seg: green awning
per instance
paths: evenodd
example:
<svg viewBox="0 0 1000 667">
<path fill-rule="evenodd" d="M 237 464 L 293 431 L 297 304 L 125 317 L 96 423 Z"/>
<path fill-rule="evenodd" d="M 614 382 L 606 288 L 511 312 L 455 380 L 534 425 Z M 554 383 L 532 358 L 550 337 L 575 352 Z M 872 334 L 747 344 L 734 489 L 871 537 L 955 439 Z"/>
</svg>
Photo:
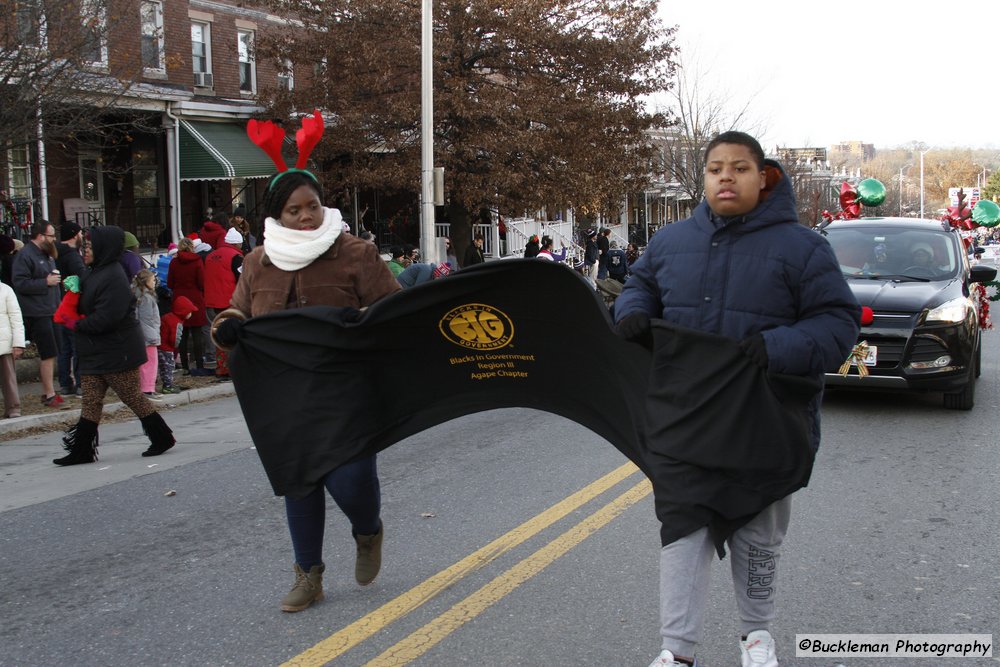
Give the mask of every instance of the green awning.
<svg viewBox="0 0 1000 667">
<path fill-rule="evenodd" d="M 201 180 L 229 180 L 235 178 L 266 178 L 276 171 L 275 165 L 261 149 L 251 142 L 246 133 L 246 123 L 192 121 L 180 120 L 179 146 L 180 162 L 180 181 Z"/>
</svg>

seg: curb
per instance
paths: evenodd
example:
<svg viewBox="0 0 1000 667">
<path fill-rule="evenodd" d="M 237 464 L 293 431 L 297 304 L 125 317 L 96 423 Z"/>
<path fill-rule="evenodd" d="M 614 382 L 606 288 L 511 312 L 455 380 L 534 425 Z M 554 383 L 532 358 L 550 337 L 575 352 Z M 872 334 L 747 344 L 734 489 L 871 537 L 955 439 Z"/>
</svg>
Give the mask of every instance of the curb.
<svg viewBox="0 0 1000 667">
<path fill-rule="evenodd" d="M 80 407 L 56 412 L 31 415 L 0 420 L 0 437 L 20 434 L 39 427 L 60 425 L 68 421 L 75 421 L 79 419 Z M 178 394 L 164 396 L 164 400 L 160 403 L 153 402 L 159 410 L 170 409 L 205 399 L 225 397 L 236 394 L 232 381 L 214 386 L 196 388 L 183 391 Z M 127 409 L 121 401 L 103 405 L 103 415 L 113 414 L 121 409 Z"/>
</svg>

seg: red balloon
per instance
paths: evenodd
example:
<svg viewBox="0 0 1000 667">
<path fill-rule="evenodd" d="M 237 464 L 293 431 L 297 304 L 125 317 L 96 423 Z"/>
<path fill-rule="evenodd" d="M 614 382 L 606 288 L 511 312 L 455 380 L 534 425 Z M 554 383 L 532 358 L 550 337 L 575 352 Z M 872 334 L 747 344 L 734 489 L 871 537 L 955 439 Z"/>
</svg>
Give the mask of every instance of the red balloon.
<svg viewBox="0 0 1000 667">
<path fill-rule="evenodd" d="M 855 219 L 860 216 L 861 208 L 860 204 L 856 202 L 857 193 L 851 187 L 849 183 L 843 181 L 841 188 L 839 199 L 844 218 L 851 219 Z"/>
</svg>

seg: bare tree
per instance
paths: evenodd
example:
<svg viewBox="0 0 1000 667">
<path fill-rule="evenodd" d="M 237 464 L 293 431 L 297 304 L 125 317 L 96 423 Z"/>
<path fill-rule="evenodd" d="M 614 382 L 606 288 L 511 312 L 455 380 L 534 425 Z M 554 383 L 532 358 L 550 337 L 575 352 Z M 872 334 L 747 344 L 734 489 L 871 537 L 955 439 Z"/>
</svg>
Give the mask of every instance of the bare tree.
<svg viewBox="0 0 1000 667">
<path fill-rule="evenodd" d="M 760 135 L 764 128 L 763 123 L 752 116 L 750 108 L 754 99 L 736 100 L 731 95 L 714 90 L 708 83 L 711 79 L 711 71 L 700 67 L 696 58 L 681 56 L 677 69 L 674 85 L 669 92 L 669 102 L 665 108 L 677 119 L 671 127 L 674 137 L 664 145 L 665 173 L 676 183 L 694 203 L 701 201 L 704 191 L 704 150 L 716 134 L 731 130 L 739 130 L 752 135 Z"/>
<path fill-rule="evenodd" d="M 924 183 L 925 217 L 936 217 L 936 210 L 950 206 L 949 189 L 953 187 L 966 188 L 968 196 L 968 188 L 975 186 L 981 169 L 972 159 L 971 151 L 957 149 L 936 151 L 926 154 L 924 162 Z"/>
<path fill-rule="evenodd" d="M 518 214 L 550 205 L 594 214 L 618 208 L 626 193 L 642 187 L 652 152 L 643 133 L 664 120 L 647 112 L 637 100 L 669 86 L 673 65 L 672 29 L 664 28 L 656 18 L 656 0 L 522 0 L 506 3 L 473 0 L 434 3 L 434 118 L 436 163 L 445 168 L 449 219 L 456 249 L 461 252 L 467 243 L 470 219 L 482 209 Z M 262 37 L 257 46 L 262 58 L 293 59 L 302 54 L 329 64 L 314 80 L 297 87 L 292 96 L 276 91 L 261 91 L 273 114 L 281 117 L 309 103 L 336 117 L 336 130 L 326 134 L 315 155 L 328 159 L 325 175 L 332 191 L 355 185 L 418 192 L 420 95 L 420 3 L 409 0 L 281 0 L 282 9 L 293 9 L 307 28 L 292 36 Z"/>
<path fill-rule="evenodd" d="M 119 29 L 134 13 L 132 3 L 123 3 L 118 0 L 17 0 L 12 11 L 0 15 L 0 147 L 17 148 L 36 141 L 43 122 L 45 137 L 58 140 L 66 138 L 98 144 L 113 142 L 140 128 L 146 131 L 156 131 L 155 119 L 121 109 L 123 97 L 141 94 L 136 83 L 141 77 L 140 59 L 123 56 L 128 47 L 120 43 L 113 46 L 119 56 L 109 63 L 111 28 Z"/>
</svg>

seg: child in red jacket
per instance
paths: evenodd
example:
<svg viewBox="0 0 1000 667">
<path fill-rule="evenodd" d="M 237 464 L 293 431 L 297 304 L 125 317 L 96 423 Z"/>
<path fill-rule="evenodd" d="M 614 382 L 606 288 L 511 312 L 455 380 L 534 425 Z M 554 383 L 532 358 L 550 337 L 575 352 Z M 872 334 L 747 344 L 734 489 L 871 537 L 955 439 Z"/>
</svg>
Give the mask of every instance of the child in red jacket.
<svg viewBox="0 0 1000 667">
<path fill-rule="evenodd" d="M 170 311 L 161 317 L 160 342 L 158 349 L 158 371 L 162 385 L 161 394 L 176 394 L 180 392 L 179 388 L 175 387 L 173 378 L 175 365 L 175 359 L 182 333 L 182 322 L 190 318 L 197 309 L 191 300 L 183 296 L 175 296 L 172 301 Z"/>
</svg>

